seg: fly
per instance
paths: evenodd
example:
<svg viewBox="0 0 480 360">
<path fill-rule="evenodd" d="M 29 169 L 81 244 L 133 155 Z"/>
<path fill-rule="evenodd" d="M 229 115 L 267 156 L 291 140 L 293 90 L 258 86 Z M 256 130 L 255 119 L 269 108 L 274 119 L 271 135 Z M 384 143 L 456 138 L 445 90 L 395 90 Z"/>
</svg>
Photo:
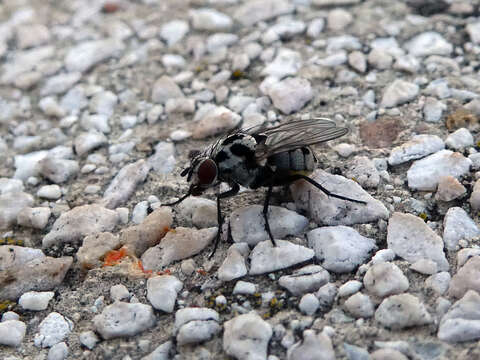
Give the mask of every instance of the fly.
<svg viewBox="0 0 480 360">
<path fill-rule="evenodd" d="M 191 195 L 197 196 L 202 194 L 205 190 L 224 182 L 230 185 L 230 189 L 222 193 L 216 194 L 217 204 L 218 231 L 213 250 L 209 257 L 210 259 L 216 251 L 221 234 L 223 220 L 220 200 L 237 194 L 241 185 L 253 189 L 263 187 L 267 188 L 263 209 L 265 228 L 273 245 L 276 245 L 268 221 L 268 209 L 273 186 L 287 185 L 299 179 L 305 180 L 323 192 L 328 196 L 356 203 L 366 204 L 366 202 L 332 193 L 308 176 L 316 169 L 318 161 L 310 146 L 338 138 L 348 133 L 348 129 L 343 127 L 337 127 L 334 121 L 324 118 L 312 118 L 303 120 L 295 120 L 269 128 L 261 126 L 238 130 L 221 138 L 193 157 L 189 166 L 182 171 L 181 176 L 187 176 L 187 181 L 191 184 L 187 193 L 177 201 L 164 205 L 171 206 L 176 205 Z"/>
</svg>

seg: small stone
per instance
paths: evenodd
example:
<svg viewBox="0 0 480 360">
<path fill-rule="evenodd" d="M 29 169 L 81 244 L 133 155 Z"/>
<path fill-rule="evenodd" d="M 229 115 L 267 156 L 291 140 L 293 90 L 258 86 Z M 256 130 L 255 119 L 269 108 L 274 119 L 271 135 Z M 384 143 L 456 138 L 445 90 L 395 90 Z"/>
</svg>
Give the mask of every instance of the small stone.
<svg viewBox="0 0 480 360">
<path fill-rule="evenodd" d="M 315 291 L 330 281 L 330 274 L 319 265 L 308 265 L 295 271 L 290 275 L 285 275 L 280 278 L 278 283 L 282 287 L 286 288 L 289 292 L 295 296 L 303 295 L 303 294 Z"/>
<path fill-rule="evenodd" d="M 148 163 L 153 169 L 157 174 L 166 175 L 173 171 L 175 167 L 176 162 L 175 155 L 175 147 L 173 143 L 161 141 L 155 146 L 155 151 L 153 155 L 148 158 Z"/>
<path fill-rule="evenodd" d="M 203 228 L 217 226 L 217 206 L 215 201 L 199 197 L 193 197 L 191 196 L 178 205 L 178 209 L 181 216 L 191 220 L 192 224 L 199 228 Z"/>
<path fill-rule="evenodd" d="M 170 229 L 173 221 L 173 217 L 171 209 L 167 207 L 159 207 L 146 217 L 144 221 L 140 224 L 129 227 L 120 231 L 120 241 L 122 245 L 137 256 L 141 256 L 146 250 L 157 245 Z"/>
<path fill-rule="evenodd" d="M 237 8 L 233 17 L 245 27 L 249 27 L 261 21 L 269 20 L 278 16 L 291 13 L 295 10 L 295 5 L 285 0 L 250 0 Z"/>
<path fill-rule="evenodd" d="M 436 200 L 444 201 L 448 202 L 456 199 L 463 196 L 467 190 L 455 177 L 451 176 L 442 176 L 439 181 L 437 191 L 435 195 Z"/>
<path fill-rule="evenodd" d="M 315 18 L 309 24 L 306 32 L 309 37 L 313 39 L 317 38 L 323 30 L 325 25 L 325 19 L 323 18 Z"/>
<path fill-rule="evenodd" d="M 0 246 L 0 271 L 2 271 L 12 267 L 20 266 L 27 263 L 32 260 L 37 259 L 41 259 L 45 257 L 44 253 L 39 249 L 37 249 L 15 245 L 6 245 L 4 246 Z"/>
<path fill-rule="evenodd" d="M 70 90 L 76 83 L 80 81 L 82 74 L 79 72 L 71 72 L 69 73 L 61 74 L 51 77 L 47 79 L 44 85 L 41 89 L 40 93 L 42 96 L 62 94 Z"/>
<path fill-rule="evenodd" d="M 356 156 L 349 165 L 345 175 L 349 178 L 355 179 L 363 188 L 375 188 L 379 185 L 380 179 L 380 175 L 374 164 L 372 160 L 365 156 Z"/>
<path fill-rule="evenodd" d="M 379 349 L 371 353 L 370 356 L 371 360 L 387 360 L 385 359 L 392 360 L 408 360 L 408 357 L 407 357 L 399 351 L 389 348 L 382 348 L 384 349 Z"/>
<path fill-rule="evenodd" d="M 141 360 L 169 360 L 171 356 L 173 345 L 172 341 L 166 341 L 166 342 L 160 345 L 152 352 L 146 356 L 142 357 Z"/>
<path fill-rule="evenodd" d="M 99 341 L 100 341 L 94 331 L 89 330 L 91 331 L 85 331 L 81 333 L 80 333 L 79 337 L 80 343 L 89 349 L 92 350 Z"/>
<path fill-rule="evenodd" d="M 167 114 L 177 113 L 190 114 L 194 113 L 195 111 L 195 99 L 180 98 L 176 98 L 174 99 L 168 99 L 165 104 L 165 110 Z"/>
<path fill-rule="evenodd" d="M 231 29 L 233 22 L 229 16 L 214 9 L 208 8 L 200 8 L 202 9 L 191 10 L 189 13 L 192 23 L 193 28 L 197 30 L 203 30 L 215 32 L 227 31 Z"/>
<path fill-rule="evenodd" d="M 233 112 L 229 109 L 223 106 L 213 107 L 212 108 L 208 107 L 207 111 L 203 110 L 208 106 L 199 109 L 195 115 L 196 123 L 192 133 L 193 139 L 201 139 L 231 130 L 238 126 L 241 120 L 241 116 Z"/>
<path fill-rule="evenodd" d="M 52 312 L 38 325 L 39 332 L 35 335 L 34 342 L 35 346 L 44 348 L 51 347 L 56 344 L 61 342 L 70 334 L 73 329 L 74 325 L 71 320 L 56 312 Z"/>
<path fill-rule="evenodd" d="M 380 263 L 392 261 L 395 259 L 395 252 L 391 249 L 380 249 L 382 250 L 378 250 L 372 258 L 371 260 L 371 264 L 374 265 Z"/>
<path fill-rule="evenodd" d="M 406 260 L 411 263 L 415 262 L 421 259 L 429 259 L 437 263 L 439 271 L 446 271 L 450 267 L 443 251 L 443 240 L 420 218 L 411 214 L 406 214 L 395 212 L 389 220 L 387 231 L 387 240 L 388 248 L 392 249 L 396 255 Z"/>
<path fill-rule="evenodd" d="M 61 189 L 58 185 L 54 184 L 52 185 L 45 185 L 40 188 L 37 192 L 37 196 L 43 198 L 49 199 L 51 200 L 55 200 L 59 199 L 62 195 Z"/>
<path fill-rule="evenodd" d="M 217 231 L 215 227 L 198 230 L 189 228 L 177 227 L 174 231 L 170 231 L 157 246 L 148 249 L 141 257 L 143 265 L 146 270 L 159 270 L 175 261 L 187 258 L 199 253 L 209 245 L 216 235 Z"/>
<path fill-rule="evenodd" d="M 276 41 L 281 40 L 288 40 L 292 38 L 297 35 L 302 34 L 305 30 L 306 26 L 304 22 L 299 20 L 286 20 L 277 23 L 270 27 L 263 33 L 262 38 L 262 42 L 265 44 L 270 44 Z"/>
<path fill-rule="evenodd" d="M 342 157 L 346 158 L 353 154 L 356 150 L 356 149 L 355 145 L 351 144 L 343 143 L 341 143 L 337 145 L 332 148 Z"/>
<path fill-rule="evenodd" d="M 84 237 L 82 246 L 78 250 L 76 255 L 78 263 L 85 269 L 90 269 L 100 267 L 102 266 L 104 257 L 109 251 L 119 248 L 120 244 L 118 237 L 108 232 L 100 232 L 102 233 L 89 235 Z"/>
<path fill-rule="evenodd" d="M 164 275 L 152 277 L 147 280 L 147 297 L 150 302 L 155 309 L 170 313 L 173 311 L 175 304 L 178 292 L 182 289 L 183 283 L 175 277 L 170 275 Z"/>
<path fill-rule="evenodd" d="M 236 358 L 246 358 L 247 354 L 250 359 L 267 359 L 267 347 L 273 332 L 271 325 L 264 320 L 254 312 L 249 313 L 237 316 L 224 323 L 223 345 L 223 349 L 227 354 Z"/>
<path fill-rule="evenodd" d="M 480 230 L 476 224 L 462 208 L 458 207 L 452 207 L 447 212 L 444 218 L 444 227 L 443 238 L 446 248 L 450 250 L 454 250 L 461 239 L 471 240 L 479 236 L 480 236 Z"/>
<path fill-rule="evenodd" d="M 89 103 L 89 108 L 90 112 L 95 114 L 104 115 L 108 117 L 112 115 L 114 111 L 118 101 L 117 95 L 110 91 L 101 91 L 94 94 Z"/>
<path fill-rule="evenodd" d="M 420 63 L 416 56 L 410 55 L 400 55 L 395 58 L 395 62 L 393 66 L 394 69 L 397 70 L 402 71 L 413 74 L 416 74 L 420 68 Z"/>
<path fill-rule="evenodd" d="M 456 298 L 459 298 L 463 296 L 470 290 L 480 291 L 480 283 L 477 281 L 480 277 L 480 256 L 473 256 L 462 266 L 452 278 L 449 285 L 448 294 Z"/>
<path fill-rule="evenodd" d="M 459 268 L 463 266 L 470 258 L 480 255 L 480 249 L 474 248 L 466 248 L 458 251 L 457 256 L 457 268 Z"/>
<path fill-rule="evenodd" d="M 437 265 L 437 263 L 430 259 L 420 259 L 414 263 L 410 266 L 410 270 L 411 269 L 422 274 L 429 275 L 436 274 L 438 270 Z"/>
<path fill-rule="evenodd" d="M 40 174 L 49 180 L 57 184 L 59 183 L 63 183 L 67 181 L 74 176 L 79 172 L 79 166 L 78 161 L 74 160 L 63 159 L 52 157 L 47 157 L 42 160 L 40 160 L 39 164 Z"/>
<path fill-rule="evenodd" d="M 260 242 L 269 239 L 269 235 L 266 231 L 262 211 L 263 207 L 259 205 L 252 205 L 244 208 L 236 209 L 230 216 L 230 227 L 233 241 L 237 243 L 246 242 L 253 247 Z M 273 237 L 282 239 L 288 235 L 297 235 L 303 232 L 308 225 L 308 219 L 290 210 L 275 206 L 270 206 L 268 213 L 269 224 Z"/>
<path fill-rule="evenodd" d="M 12 192 L 20 192 L 24 190 L 23 180 L 18 179 L 4 178 L 0 178 L 0 195 L 7 194 L 5 193 Z"/>
<path fill-rule="evenodd" d="M 69 50 L 65 58 L 65 65 L 68 71 L 71 72 L 77 71 L 82 72 L 86 71 L 96 64 L 108 59 L 124 50 L 125 46 L 122 41 L 114 38 L 110 39 L 87 41 L 75 46 Z"/>
<path fill-rule="evenodd" d="M 7 311 L 2 314 L 1 320 L 0 322 L 3 322 L 9 320 L 19 320 L 20 318 L 20 316 L 16 313 L 12 311 Z"/>
<path fill-rule="evenodd" d="M 472 208 L 472 209 L 476 210 L 480 209 L 480 179 L 475 182 L 469 201 Z"/>
<path fill-rule="evenodd" d="M 357 280 L 349 280 L 344 284 L 339 287 L 338 292 L 338 297 L 344 297 L 352 295 L 358 292 L 362 287 L 362 282 L 361 282 Z"/>
<path fill-rule="evenodd" d="M 465 26 L 465 29 L 468 34 L 470 38 L 473 43 L 478 44 L 480 43 L 480 22 L 473 22 L 475 23 L 470 23 Z"/>
<path fill-rule="evenodd" d="M 241 281 L 237 281 L 234 288 L 232 293 L 235 295 L 235 294 L 239 294 L 252 295 L 256 292 L 257 292 L 257 285 L 253 283 L 249 282 Z"/>
<path fill-rule="evenodd" d="M 364 54 L 360 51 L 352 51 L 348 56 L 348 62 L 351 67 L 361 73 L 365 73 L 367 68 L 367 60 Z"/>
<path fill-rule="evenodd" d="M 359 204 L 327 196 L 326 194 L 305 181 L 298 181 L 289 186 L 298 211 L 305 211 L 307 217 L 320 225 L 350 225 L 358 223 L 366 223 L 388 218 L 388 211 L 381 202 L 373 198 L 355 182 L 344 177 L 330 174 L 318 168 L 310 177 L 319 184 L 328 184 L 328 190 L 332 193 L 344 196 L 353 199 L 365 201 L 368 204 Z"/>
<path fill-rule="evenodd" d="M 287 349 L 287 360 L 312 360 L 316 359 L 327 360 L 335 360 L 335 354 L 330 337 L 322 333 L 316 334 L 314 330 L 305 330 L 303 333 L 303 340 L 296 343 Z"/>
<path fill-rule="evenodd" d="M 18 48 L 23 49 L 34 47 L 44 44 L 50 40 L 50 32 L 48 28 L 44 25 L 40 24 L 30 24 L 26 25 L 21 25 L 16 28 L 16 34 L 17 44 Z"/>
<path fill-rule="evenodd" d="M 101 314 L 97 315 L 93 318 L 93 321 L 96 331 L 106 340 L 119 337 L 130 337 L 142 332 L 152 327 L 155 323 L 155 316 L 151 306 L 139 303 L 134 303 L 116 302 L 113 304 L 105 307 Z"/>
<path fill-rule="evenodd" d="M 353 18 L 351 14 L 345 10 L 341 8 L 338 8 L 333 10 L 329 12 L 327 19 L 327 25 L 330 30 L 335 31 L 339 31 L 344 29 L 345 28 L 352 22 Z"/>
<path fill-rule="evenodd" d="M 41 230 L 45 228 L 51 215 L 51 210 L 47 207 L 34 207 L 36 208 L 28 207 L 24 207 L 17 215 L 17 223 L 21 226 L 30 227 Z"/>
<path fill-rule="evenodd" d="M 323 261 L 322 266 L 327 270 L 339 273 L 351 272 L 358 266 L 367 260 L 372 252 L 377 248 L 373 239 L 368 238 L 361 236 L 355 229 L 344 226 L 330 226 L 318 228 L 307 233 L 308 242 L 310 247 L 314 249 L 316 258 L 321 261 Z"/>
<path fill-rule="evenodd" d="M 66 242 L 74 242 L 79 240 L 88 235 L 111 230 L 118 224 L 118 213 L 95 204 L 91 205 L 85 205 L 76 207 L 62 214 L 54 223 L 50 232 L 42 239 L 42 247 L 49 247 L 55 244 L 60 244 Z"/>
<path fill-rule="evenodd" d="M 300 301 L 299 305 L 299 309 L 303 314 L 308 315 L 312 315 L 315 313 L 319 306 L 319 301 L 315 295 L 311 293 L 303 295 Z"/>
<path fill-rule="evenodd" d="M 385 70 L 391 68 L 393 62 L 393 58 L 387 51 L 377 48 L 373 48 L 370 52 L 368 56 L 368 63 L 373 67 L 380 70 Z"/>
<path fill-rule="evenodd" d="M 382 302 L 375 312 L 375 320 L 385 327 L 395 330 L 399 330 L 410 327 L 424 325 L 432 323 L 432 317 L 427 311 L 423 303 L 420 302 L 418 298 L 410 294 L 400 294 L 391 296 L 383 300 Z"/>
<path fill-rule="evenodd" d="M 466 158 L 460 153 L 447 150 L 441 150 L 423 159 L 415 161 L 411 166 L 407 172 L 408 186 L 412 189 L 424 191 L 431 191 L 435 190 L 441 177 L 449 175 L 458 178 L 468 172 L 472 163 L 470 159 Z"/>
<path fill-rule="evenodd" d="M 408 42 L 405 46 L 409 53 L 415 56 L 444 55 L 449 56 L 453 50 L 453 46 L 442 37 L 438 32 L 429 31 L 420 34 L 416 36 Z"/>
<path fill-rule="evenodd" d="M 0 323 L 0 344 L 2 345 L 14 347 L 20 346 L 25 336 L 26 332 L 26 325 L 24 322 L 17 320 L 6 320 L 1 322 Z"/>
<path fill-rule="evenodd" d="M 167 76 L 161 76 L 154 84 L 152 90 L 152 102 L 159 104 L 165 104 L 168 99 L 175 98 L 180 98 L 185 96 L 182 91 L 178 85 L 171 78 Z"/>
<path fill-rule="evenodd" d="M 300 69 L 302 65 L 302 58 L 300 53 L 286 48 L 280 48 L 277 53 L 276 57 L 272 62 L 268 63 L 266 67 L 262 71 L 262 75 L 272 76 L 281 79 L 289 75 L 296 75 Z"/>
<path fill-rule="evenodd" d="M 445 316 L 441 319 L 438 332 L 439 339 L 443 341 L 456 342 L 462 342 L 480 339 L 480 296 L 476 291 L 470 290 L 449 309 Z"/>
<path fill-rule="evenodd" d="M 58 104 L 57 100 L 53 97 L 43 97 L 39 102 L 39 107 L 45 115 L 53 117 L 61 118 L 65 116 L 66 115 L 64 109 Z"/>
<path fill-rule="evenodd" d="M 451 96 L 451 90 L 448 85 L 448 81 L 444 78 L 440 78 L 433 81 L 429 83 L 429 85 L 425 88 L 424 93 L 428 95 L 434 96 L 438 98 L 443 99 L 447 98 Z"/>
<path fill-rule="evenodd" d="M 471 146 L 473 145 L 474 141 L 473 137 L 469 130 L 465 128 L 460 128 L 454 132 L 449 135 L 446 140 L 445 143 L 448 147 L 456 150 Z"/>
<path fill-rule="evenodd" d="M 217 312 L 211 309 L 205 308 L 184 308 L 177 311 L 175 315 L 175 331 L 177 334 L 176 338 L 179 345 L 194 344 L 209 340 L 218 333 L 220 332 L 221 328 L 218 323 L 219 321 L 219 316 Z"/>
<path fill-rule="evenodd" d="M 245 276 L 248 272 L 245 261 L 245 254 L 249 253 L 248 245 L 240 243 L 241 244 L 234 244 L 227 250 L 227 255 L 218 270 L 218 279 L 222 281 L 229 281 Z"/>
<path fill-rule="evenodd" d="M 327 309 L 330 308 L 334 301 L 338 291 L 336 286 L 332 283 L 328 283 L 323 286 L 317 291 L 316 295 L 320 302 L 320 306 L 324 312 L 326 308 Z"/>
<path fill-rule="evenodd" d="M 135 205 L 135 206 L 132 212 L 132 217 L 131 219 L 133 224 L 140 224 L 146 217 L 148 213 L 149 204 L 148 201 L 142 201 Z"/>
<path fill-rule="evenodd" d="M 348 312 L 356 318 L 368 318 L 373 316 L 375 311 L 374 305 L 368 295 L 365 295 L 359 292 L 351 296 L 345 301 L 344 305 Z"/>
<path fill-rule="evenodd" d="M 313 98 L 314 94 L 310 83 L 308 80 L 301 78 L 293 77 L 281 81 L 271 85 L 268 89 L 268 94 L 272 100 L 274 106 L 285 114 L 289 114 L 297 111 L 301 109 Z"/>
<path fill-rule="evenodd" d="M 398 106 L 415 99 L 419 93 L 419 85 L 399 79 L 396 79 L 385 91 L 381 103 L 381 107 L 389 108 Z"/>
<path fill-rule="evenodd" d="M 20 298 L 18 303 L 22 308 L 26 310 L 37 311 L 41 311 L 47 309 L 49 301 L 53 298 L 55 292 L 41 292 L 31 291 L 23 294 Z"/>
<path fill-rule="evenodd" d="M 315 254 L 314 251 L 305 247 L 291 243 L 287 241 L 276 239 L 276 247 L 273 246 L 270 240 L 263 241 L 257 244 L 250 254 L 251 263 L 249 274 L 252 275 L 256 275 L 270 272 L 286 268 L 299 263 L 312 259 Z"/>
<path fill-rule="evenodd" d="M 387 262 L 382 262 L 374 265 L 370 267 L 364 277 L 363 282 L 367 290 L 374 295 L 380 297 L 384 297 L 405 292 L 409 287 L 409 282 L 407 278 L 400 269 L 395 264 Z"/>
<path fill-rule="evenodd" d="M 151 168 L 150 164 L 143 159 L 141 159 L 134 163 L 126 165 L 120 170 L 110 183 L 104 193 L 102 201 L 105 207 L 110 209 L 118 207 L 128 200 L 137 186 L 145 180 Z"/>
<path fill-rule="evenodd" d="M 425 284 L 426 288 L 431 289 L 438 295 L 442 295 L 446 293 L 449 287 L 450 281 L 451 281 L 451 277 L 449 273 L 447 272 L 441 272 L 434 274 L 429 277 L 425 280 Z"/>
<path fill-rule="evenodd" d="M 161 38 L 165 40 L 168 46 L 171 46 L 177 43 L 184 38 L 184 36 L 188 33 L 189 29 L 188 22 L 181 20 L 174 20 L 164 24 L 161 28 L 159 33 Z"/>
<path fill-rule="evenodd" d="M 197 268 L 197 266 L 194 259 L 186 259 L 181 262 L 181 269 L 182 273 L 188 276 L 193 274 Z"/>
<path fill-rule="evenodd" d="M 412 160 L 421 158 L 444 149 L 445 145 L 442 139 L 435 135 L 426 135 L 416 135 L 409 141 L 403 144 L 392 149 L 391 153 L 388 159 L 388 163 L 391 165 L 396 165 Z"/>
<path fill-rule="evenodd" d="M 226 48 L 232 45 L 237 43 L 239 39 L 237 35 L 229 33 L 216 33 L 209 36 L 207 39 L 206 47 L 209 53 L 221 53 L 222 51 L 226 51 Z"/>
<path fill-rule="evenodd" d="M 364 349 L 360 347 L 349 344 L 345 342 L 343 345 L 348 360 L 370 360 L 370 356 L 367 350 Z"/>
<path fill-rule="evenodd" d="M 127 301 L 131 296 L 126 286 L 122 284 L 116 284 L 118 285 L 113 285 L 110 289 L 110 296 L 112 300 L 117 301 Z"/>
<path fill-rule="evenodd" d="M 437 99 L 432 97 L 427 97 L 424 105 L 423 112 L 425 121 L 430 122 L 436 123 L 439 122 L 442 117 L 443 112 L 447 109 L 447 107 L 444 103 Z"/>
<path fill-rule="evenodd" d="M 55 258 L 42 256 L 21 264 L 18 263 L 3 270 L 0 274 L 0 298 L 10 300 L 17 300 L 21 295 L 30 290 L 41 291 L 46 291 L 53 290 L 57 285 L 61 284 L 66 274 L 73 262 L 73 257 L 67 257 Z"/>
<path fill-rule="evenodd" d="M 16 191 L 14 192 L 7 192 L 0 195 L 0 229 L 8 229 L 16 223 L 18 214 L 22 211 L 23 208 L 32 206 L 34 202 L 33 196 L 24 192 Z"/>
</svg>

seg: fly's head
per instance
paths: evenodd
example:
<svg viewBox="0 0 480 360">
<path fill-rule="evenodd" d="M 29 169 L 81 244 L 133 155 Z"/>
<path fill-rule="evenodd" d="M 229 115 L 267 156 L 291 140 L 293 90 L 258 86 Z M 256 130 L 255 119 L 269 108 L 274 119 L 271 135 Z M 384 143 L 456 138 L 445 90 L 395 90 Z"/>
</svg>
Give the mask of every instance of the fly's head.
<svg viewBox="0 0 480 360">
<path fill-rule="evenodd" d="M 203 155 L 198 155 L 191 160 L 191 165 L 182 171 L 181 175 L 182 177 L 187 176 L 187 181 L 191 183 L 189 191 L 189 194 L 196 196 L 201 194 L 207 189 L 214 185 L 217 178 L 218 173 L 218 169 L 215 161 L 208 157 Z"/>
</svg>

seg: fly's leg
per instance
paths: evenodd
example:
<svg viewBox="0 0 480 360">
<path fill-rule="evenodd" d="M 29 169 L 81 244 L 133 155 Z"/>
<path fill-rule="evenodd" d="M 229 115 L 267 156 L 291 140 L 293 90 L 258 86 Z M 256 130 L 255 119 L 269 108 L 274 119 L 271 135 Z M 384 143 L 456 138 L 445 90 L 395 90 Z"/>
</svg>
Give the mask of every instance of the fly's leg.
<svg viewBox="0 0 480 360">
<path fill-rule="evenodd" d="M 273 246 L 277 245 L 271 232 L 271 231 L 268 219 L 268 209 L 271 195 L 273 186 L 269 184 L 265 199 L 263 210 L 263 214 L 265 225 L 265 229 L 268 234 Z"/>
<path fill-rule="evenodd" d="M 290 181 L 295 181 L 300 179 L 304 179 L 305 180 L 326 194 L 327 196 L 336 198 L 352 202 L 366 205 L 368 203 L 367 202 L 350 198 L 340 195 L 332 193 L 317 182 L 307 176 L 301 174 L 297 174 L 290 177 Z"/>
<path fill-rule="evenodd" d="M 224 219 L 221 213 L 221 204 L 220 199 L 226 198 L 229 197 L 236 195 L 239 191 L 240 188 L 238 184 L 234 183 L 230 185 L 233 187 L 229 190 L 223 193 L 217 194 L 217 213 L 218 229 L 215 241 L 214 248 L 212 252 L 208 257 L 208 259 L 211 259 L 215 253 L 219 243 L 221 236 L 223 224 Z"/>
</svg>

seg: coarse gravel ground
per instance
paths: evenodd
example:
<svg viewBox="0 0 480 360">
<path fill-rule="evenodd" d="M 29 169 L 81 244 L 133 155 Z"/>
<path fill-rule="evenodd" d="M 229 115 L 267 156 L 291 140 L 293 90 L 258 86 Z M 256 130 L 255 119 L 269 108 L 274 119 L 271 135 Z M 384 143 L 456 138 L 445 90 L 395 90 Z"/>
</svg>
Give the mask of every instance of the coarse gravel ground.
<svg viewBox="0 0 480 360">
<path fill-rule="evenodd" d="M 218 0 L 56 1 L 5 0 L 0 3 L 0 226 L 3 244 L 0 248 L 0 359 L 369 359 L 480 359 L 479 238 L 480 181 L 479 131 L 480 101 L 480 2 L 463 0 L 434 1 L 338 0 Z M 313 176 L 331 191 L 369 202 L 365 207 L 331 199 L 300 183 L 273 193 L 272 205 L 283 207 L 277 230 L 287 242 L 273 250 L 263 232 L 257 205 L 263 204 L 264 191 L 243 189 L 240 194 L 223 202 L 222 210 L 233 222 L 211 261 L 208 257 L 216 224 L 216 203 L 195 199 L 183 207 L 160 207 L 184 194 L 189 185 L 179 174 L 189 163 L 189 154 L 237 127 L 279 123 L 310 116 L 328 117 L 352 131 L 340 139 L 315 147 L 322 168 Z M 39 311 L 20 306 L 19 296 L 31 290 L 55 292 L 45 309 Z M 40 323 L 56 312 L 68 320 L 65 336 L 58 335 L 60 322 L 44 331 Z M 41 249 L 46 257 L 63 258 L 64 265 L 39 265 L 44 256 L 14 247 Z M 234 293 L 239 280 L 252 283 L 246 294 Z M 247 235 L 255 238 L 250 247 L 231 241 Z M 91 248 L 87 248 L 87 235 L 93 236 Z M 202 196 L 215 200 L 213 191 Z"/>
</svg>

